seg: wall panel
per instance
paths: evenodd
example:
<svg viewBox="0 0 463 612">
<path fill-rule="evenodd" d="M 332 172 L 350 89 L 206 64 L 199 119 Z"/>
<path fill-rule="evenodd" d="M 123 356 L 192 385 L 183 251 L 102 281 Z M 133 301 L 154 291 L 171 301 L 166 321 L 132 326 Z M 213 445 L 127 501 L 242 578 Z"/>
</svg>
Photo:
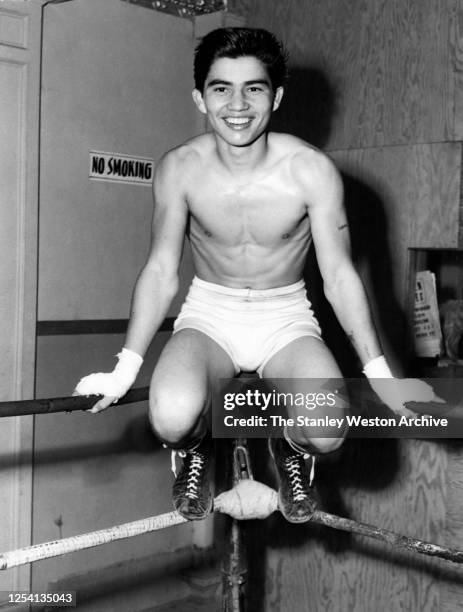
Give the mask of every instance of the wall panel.
<svg viewBox="0 0 463 612">
<path fill-rule="evenodd" d="M 0 400 L 30 399 L 33 395 L 34 381 L 37 245 L 39 72 L 41 8 L 33 4 L 4 1 L 0 5 L 0 259 Z M 2 527 L 0 531 L 0 550 L 12 549 L 30 544 L 31 510 L 31 473 L 32 419 L 28 417 L 3 419 L 0 429 L 0 513 L 2 517 Z M 0 591 L 29 588 L 29 567 L 12 569 L 0 576 Z"/>
<path fill-rule="evenodd" d="M 291 100 L 306 108 L 306 112 L 298 110 L 299 120 L 295 126 L 293 110 L 289 107 L 281 126 L 300 135 L 310 134 L 310 127 L 303 125 L 317 120 L 317 116 L 310 116 L 314 96 L 320 97 L 317 107 L 326 105 L 326 93 L 317 80 L 308 85 L 308 81 L 315 70 L 329 80 L 331 94 L 335 99 L 335 109 L 330 110 L 330 128 L 319 143 L 333 149 L 454 140 L 461 139 L 461 113 L 458 108 L 461 97 L 461 39 L 458 35 L 461 19 L 458 0 L 412 0 L 408 2 L 377 0 L 366 2 L 355 0 L 288 0 L 270 3 L 259 0 L 230 0 L 229 10 L 246 16 L 249 25 L 266 27 L 281 37 L 289 49 L 294 73 Z"/>
<path fill-rule="evenodd" d="M 454 62 L 454 97 L 455 101 L 454 110 L 454 120 L 455 124 L 454 129 L 455 138 L 459 140 L 463 140 L 463 10 L 460 3 L 457 2 L 454 7 L 453 12 L 451 35 L 450 42 L 452 50 L 452 58 Z"/>
<path fill-rule="evenodd" d="M 202 130 L 202 120 L 191 99 L 193 31 L 193 22 L 115 0 L 95 0 L 90 7 L 86 1 L 77 1 L 48 6 L 44 29 L 44 69 L 42 142 L 41 219 L 39 265 L 39 320 L 127 318 L 133 286 L 148 253 L 152 207 L 152 194 L 149 186 L 90 180 L 88 174 L 90 150 L 139 156 L 158 160 L 164 152 Z M 187 256 L 182 272 L 183 286 L 192 272 Z M 172 312 L 179 306 L 176 300 Z"/>
<path fill-rule="evenodd" d="M 407 282 L 408 248 L 455 248 L 458 244 L 461 148 L 461 143 L 437 143 L 430 144 L 338 151 L 334 151 L 330 154 L 342 172 L 366 185 L 376 193 L 378 205 L 383 207 L 381 214 L 385 222 L 383 227 L 367 226 L 365 232 L 383 231 L 387 235 L 395 281 L 394 291 L 402 301 L 406 296 Z M 355 209 L 362 208 L 362 202 L 348 200 L 346 204 L 355 217 Z M 352 227 L 352 232 L 355 238 L 356 227 Z"/>
</svg>

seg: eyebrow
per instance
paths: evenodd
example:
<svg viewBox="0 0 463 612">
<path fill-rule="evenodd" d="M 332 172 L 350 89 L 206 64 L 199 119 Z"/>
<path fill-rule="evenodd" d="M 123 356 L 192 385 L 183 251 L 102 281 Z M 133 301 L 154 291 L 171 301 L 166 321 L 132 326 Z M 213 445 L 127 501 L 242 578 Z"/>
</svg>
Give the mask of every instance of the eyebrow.
<svg viewBox="0 0 463 612">
<path fill-rule="evenodd" d="M 225 85 L 230 86 L 234 84 L 232 82 L 219 79 L 212 79 L 207 85 L 207 87 L 211 87 L 219 85 Z M 245 80 L 244 85 L 248 86 L 251 85 L 259 84 L 267 86 L 271 86 L 269 80 L 265 79 L 256 79 L 254 80 L 246 81 Z"/>
</svg>

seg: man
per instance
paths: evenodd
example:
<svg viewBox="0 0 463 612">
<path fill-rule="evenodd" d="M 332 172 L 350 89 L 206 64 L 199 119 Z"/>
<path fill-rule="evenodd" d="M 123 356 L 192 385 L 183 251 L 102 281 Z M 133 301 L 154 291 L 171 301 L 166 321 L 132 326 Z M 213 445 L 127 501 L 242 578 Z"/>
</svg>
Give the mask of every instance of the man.
<svg viewBox="0 0 463 612">
<path fill-rule="evenodd" d="M 133 383 L 152 338 L 162 322 L 178 289 L 178 271 L 187 227 L 197 274 L 174 328 L 174 333 L 161 355 L 154 372 L 150 392 L 150 420 L 156 435 L 170 448 L 180 450 L 185 460 L 173 487 L 174 507 L 188 519 L 203 519 L 211 509 L 212 498 L 207 477 L 211 443 L 206 424 L 209 394 L 220 378 L 230 378 L 240 371 L 257 370 L 262 377 L 288 379 L 284 392 L 296 392 L 301 379 L 334 379 L 342 376 L 334 359 L 322 339 L 301 279 L 307 252 L 313 240 L 327 298 L 342 326 L 351 339 L 369 378 L 393 377 L 380 350 L 362 283 L 352 264 L 349 252 L 349 234 L 343 203 L 342 182 L 336 169 L 324 154 L 294 136 L 268 132 L 269 119 L 282 100 L 286 65 L 283 47 L 268 31 L 243 28 L 218 29 L 205 36 L 196 51 L 194 103 L 207 117 L 211 131 L 167 153 L 158 164 L 154 180 L 154 214 L 152 247 L 146 264 L 137 281 L 125 346 L 113 373 L 89 375 L 78 384 L 77 393 L 105 395 L 91 410 L 98 413 L 122 396 Z M 321 437 L 308 427 L 285 431 L 285 438 L 269 441 L 279 480 L 280 508 L 289 522 L 309 521 L 314 508 L 306 457 L 331 452 L 340 446 L 346 431 L 325 430 Z M 382 400 L 396 412 L 407 414 L 402 398 L 374 385 Z M 346 407 L 336 407 L 340 415 Z"/>
</svg>

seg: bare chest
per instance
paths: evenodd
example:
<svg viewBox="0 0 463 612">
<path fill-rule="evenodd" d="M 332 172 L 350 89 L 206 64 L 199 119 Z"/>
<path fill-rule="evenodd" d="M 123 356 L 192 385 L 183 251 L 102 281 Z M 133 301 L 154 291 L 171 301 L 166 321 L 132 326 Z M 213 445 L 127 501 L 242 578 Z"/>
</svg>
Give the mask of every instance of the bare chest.
<svg viewBox="0 0 463 612">
<path fill-rule="evenodd" d="M 308 224 L 306 206 L 298 189 L 279 173 L 272 175 L 271 173 L 261 178 L 247 181 L 243 180 L 224 180 L 217 177 L 204 177 L 202 181 L 198 181 L 189 194 L 188 199 L 192 221 L 192 230 L 199 238 L 201 234 L 227 244 L 250 242 L 258 244 L 269 244 L 292 236 L 301 231 L 301 227 Z"/>
</svg>

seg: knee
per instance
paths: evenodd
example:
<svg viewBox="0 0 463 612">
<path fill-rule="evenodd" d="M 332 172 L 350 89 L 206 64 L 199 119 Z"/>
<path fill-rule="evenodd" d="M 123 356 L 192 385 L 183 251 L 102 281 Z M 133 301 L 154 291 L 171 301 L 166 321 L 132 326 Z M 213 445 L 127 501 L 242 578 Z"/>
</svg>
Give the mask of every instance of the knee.
<svg viewBox="0 0 463 612">
<path fill-rule="evenodd" d="M 344 437 L 340 437 L 336 438 L 311 438 L 308 442 L 308 446 L 313 448 L 314 452 L 321 455 L 334 452 L 339 449 L 342 445 L 344 441 Z"/>
<path fill-rule="evenodd" d="M 152 429 L 158 438 L 169 446 L 181 446 L 183 441 L 187 440 L 189 435 L 195 427 L 204 409 L 204 401 L 194 397 L 194 394 L 177 391 L 159 389 L 155 390 L 151 389 L 150 394 L 149 417 Z"/>
<path fill-rule="evenodd" d="M 298 431 L 295 436 L 292 431 L 288 432 L 290 437 L 296 445 L 297 444 L 301 449 L 306 449 L 308 453 L 324 454 L 333 452 L 340 448 L 344 441 L 344 436 L 330 437 L 315 437 L 311 435 L 311 431 L 305 431 Z"/>
</svg>

